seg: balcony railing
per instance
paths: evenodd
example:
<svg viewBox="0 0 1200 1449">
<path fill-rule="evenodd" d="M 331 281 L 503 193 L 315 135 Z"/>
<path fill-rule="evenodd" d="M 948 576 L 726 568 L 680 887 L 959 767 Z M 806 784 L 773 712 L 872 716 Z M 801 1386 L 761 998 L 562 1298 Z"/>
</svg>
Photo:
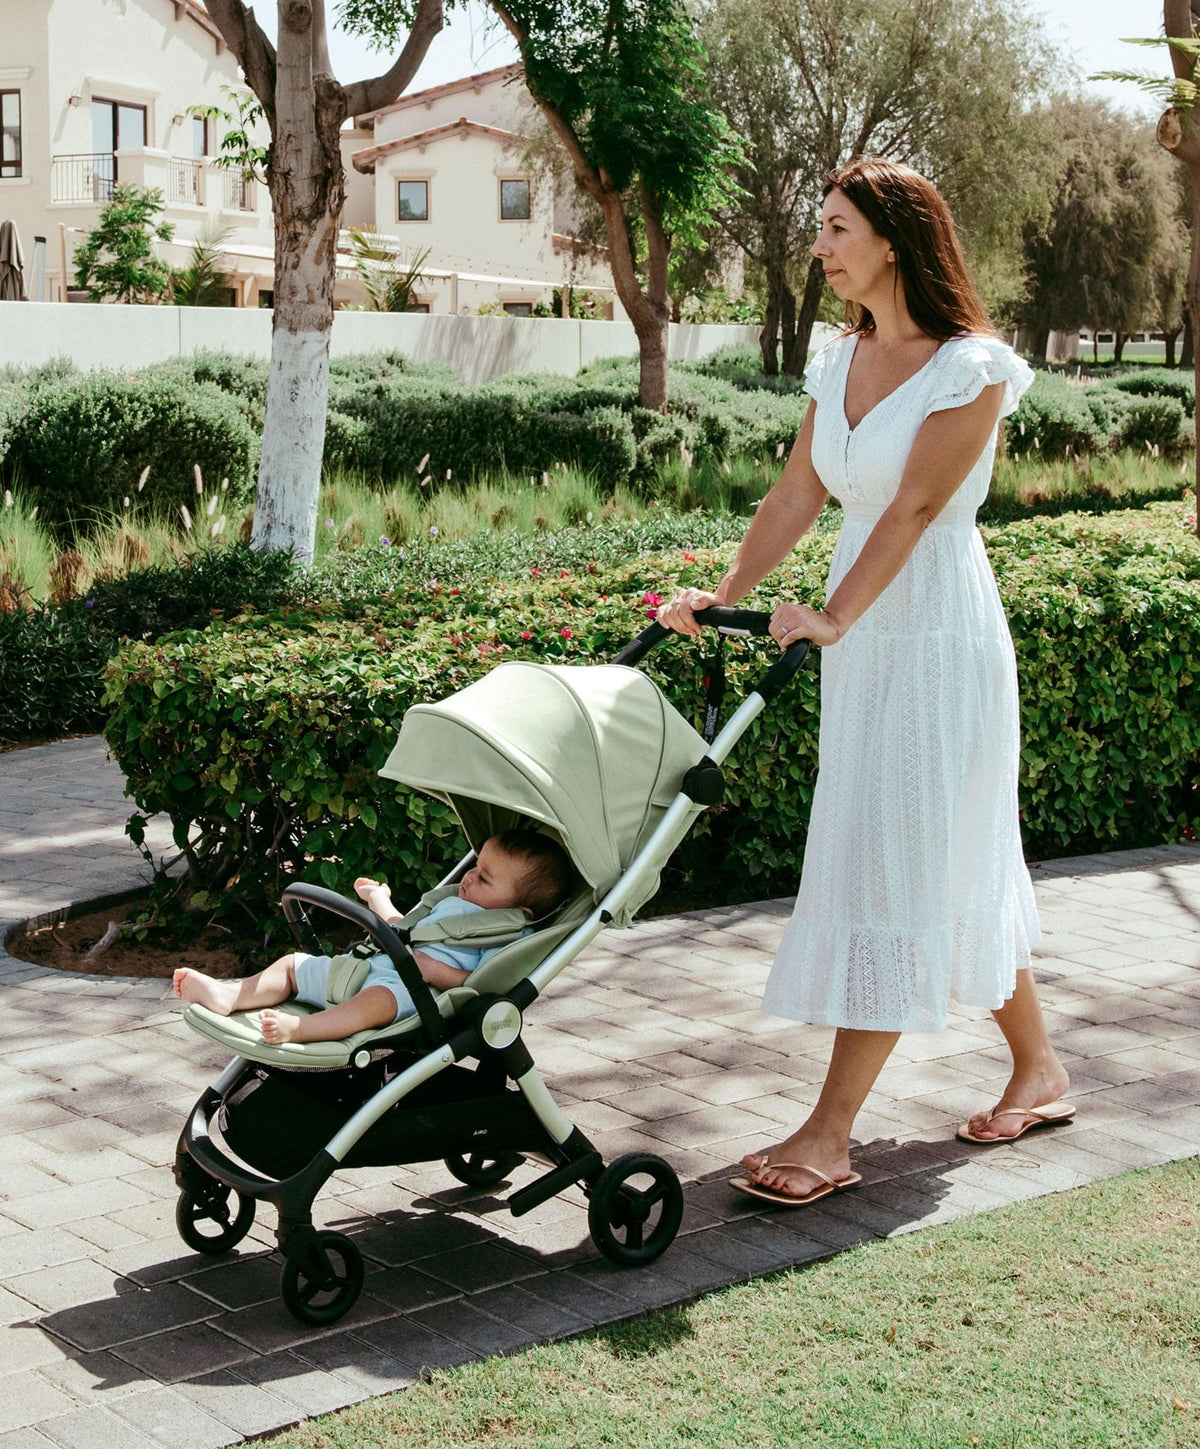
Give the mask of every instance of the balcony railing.
<svg viewBox="0 0 1200 1449">
<path fill-rule="evenodd" d="M 170 158 L 170 200 L 175 204 L 198 205 L 202 204 L 202 187 L 201 180 L 203 164 L 200 160 Z"/>
<path fill-rule="evenodd" d="M 58 155 L 52 161 L 52 200 L 56 202 L 106 202 L 112 199 L 114 186 L 117 182 L 117 157 L 110 153 Z"/>
<path fill-rule="evenodd" d="M 249 212 L 254 210 L 253 193 L 253 181 L 246 178 L 238 171 L 226 170 L 224 176 L 223 206 L 225 210 Z"/>
</svg>

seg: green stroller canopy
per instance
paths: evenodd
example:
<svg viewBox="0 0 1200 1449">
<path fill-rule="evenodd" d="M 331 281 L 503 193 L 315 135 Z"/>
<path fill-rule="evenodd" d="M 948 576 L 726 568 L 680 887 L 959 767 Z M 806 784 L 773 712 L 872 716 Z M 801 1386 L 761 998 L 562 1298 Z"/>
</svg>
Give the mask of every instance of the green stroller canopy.
<svg viewBox="0 0 1200 1449">
<path fill-rule="evenodd" d="M 619 665 L 568 666 L 515 662 L 498 665 L 483 678 L 441 702 L 412 706 L 405 715 L 398 741 L 379 774 L 417 788 L 453 807 L 473 848 L 520 816 L 543 823 L 558 835 L 597 900 L 616 883 L 679 790 L 684 772 L 704 756 L 707 745 L 643 672 Z M 643 901 L 656 889 L 657 871 L 652 872 Z"/>
</svg>

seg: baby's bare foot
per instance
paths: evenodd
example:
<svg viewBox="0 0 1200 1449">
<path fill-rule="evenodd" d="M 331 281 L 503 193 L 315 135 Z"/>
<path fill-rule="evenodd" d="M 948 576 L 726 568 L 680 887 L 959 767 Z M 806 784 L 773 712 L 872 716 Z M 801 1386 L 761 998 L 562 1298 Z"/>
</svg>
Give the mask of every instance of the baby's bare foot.
<svg viewBox="0 0 1200 1449">
<path fill-rule="evenodd" d="M 271 1009 L 265 1009 L 260 1012 L 260 1028 L 263 1039 L 267 1042 L 273 1044 L 289 1042 L 296 1038 L 300 1022 L 299 1018 L 289 1013 L 276 1011 Z"/>
<path fill-rule="evenodd" d="M 202 1005 L 220 1015 L 229 1015 L 235 1008 L 238 983 L 233 981 L 217 981 L 191 968 L 180 968 L 174 971 L 172 981 L 174 993 L 183 1000 Z"/>
</svg>

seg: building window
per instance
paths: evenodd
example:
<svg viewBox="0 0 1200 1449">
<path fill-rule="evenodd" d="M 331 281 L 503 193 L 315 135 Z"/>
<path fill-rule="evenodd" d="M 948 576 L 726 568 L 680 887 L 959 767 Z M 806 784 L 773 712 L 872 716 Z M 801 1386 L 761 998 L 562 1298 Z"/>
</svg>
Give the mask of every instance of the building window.
<svg viewBox="0 0 1200 1449">
<path fill-rule="evenodd" d="M 209 155 L 208 146 L 208 127 L 209 123 L 207 117 L 192 116 L 192 156 L 196 159 L 203 159 Z"/>
<path fill-rule="evenodd" d="M 93 154 L 91 159 L 93 199 L 99 201 L 111 200 L 117 177 L 116 150 L 145 149 L 147 130 L 147 112 L 144 106 L 93 98 L 92 105 Z"/>
<path fill-rule="evenodd" d="M 529 220 L 531 216 L 531 205 L 530 182 L 526 179 L 500 180 L 500 215 L 502 220 Z"/>
<path fill-rule="evenodd" d="M 260 288 L 258 292 L 258 307 L 266 309 L 271 309 L 274 305 L 274 295 L 273 290 Z"/>
<path fill-rule="evenodd" d="M 503 310 L 506 315 L 517 317 L 532 317 L 532 304 L 525 302 L 503 303 Z"/>
<path fill-rule="evenodd" d="M 0 178 L 15 178 L 22 176 L 22 147 L 20 105 L 20 92 L 15 90 L 0 91 Z"/>
<path fill-rule="evenodd" d="M 398 190 L 398 199 L 397 216 L 399 221 L 427 221 L 429 217 L 429 191 L 428 182 L 424 180 L 401 180 L 397 182 Z"/>
</svg>

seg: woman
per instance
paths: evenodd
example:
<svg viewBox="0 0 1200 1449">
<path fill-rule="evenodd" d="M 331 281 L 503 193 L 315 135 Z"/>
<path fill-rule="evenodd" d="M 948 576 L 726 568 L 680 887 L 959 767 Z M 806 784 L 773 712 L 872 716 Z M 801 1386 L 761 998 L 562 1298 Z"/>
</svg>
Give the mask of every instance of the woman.
<svg viewBox="0 0 1200 1449">
<path fill-rule="evenodd" d="M 1061 1098 L 1069 1080 L 1047 1037 L 1030 969 L 1030 949 L 1040 938 L 1030 878 L 1022 856 L 1017 809 L 1018 722 L 1015 659 L 1007 625 L 973 514 L 987 494 L 1000 416 L 1012 412 L 1033 374 L 995 335 L 968 276 L 949 211 L 931 184 L 907 166 L 861 158 L 830 174 L 815 247 L 832 290 L 847 304 L 848 330 L 825 347 L 807 370 L 808 411 L 785 470 L 759 507 L 731 568 L 713 592 L 685 588 L 658 615 L 660 623 L 684 633 L 697 633 L 693 610 L 738 601 L 779 564 L 815 520 L 830 492 L 841 501 L 843 517 L 823 610 L 783 602 L 772 613 L 771 634 L 781 648 L 805 638 L 822 647 L 820 761 L 799 895 L 769 978 L 763 1009 L 786 1018 L 838 1027 L 821 1097 L 808 1119 L 778 1147 L 742 1159 L 749 1174 L 734 1185 L 772 1201 L 801 1205 L 859 1181 L 848 1158 L 853 1120 L 901 1032 L 944 1029 L 949 1001 L 991 1009 L 1013 1055 L 1012 1076 L 999 1102 L 958 1129 L 967 1140 L 994 1143 L 1075 1114 Z"/>
</svg>

